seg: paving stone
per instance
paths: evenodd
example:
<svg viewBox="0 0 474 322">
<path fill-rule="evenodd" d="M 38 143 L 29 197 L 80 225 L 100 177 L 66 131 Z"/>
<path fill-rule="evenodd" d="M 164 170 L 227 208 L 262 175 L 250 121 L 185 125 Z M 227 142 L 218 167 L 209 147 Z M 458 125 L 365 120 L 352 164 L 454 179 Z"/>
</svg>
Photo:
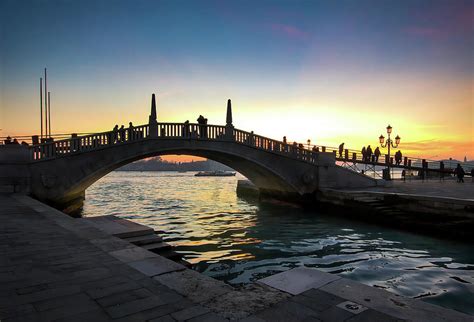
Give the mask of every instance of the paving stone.
<svg viewBox="0 0 474 322">
<path fill-rule="evenodd" d="M 40 291 L 27 294 L 19 295 L 17 298 L 18 303 L 29 303 L 52 299 L 69 295 L 76 294 L 81 292 L 81 288 L 78 286 L 69 286 L 67 287 L 63 287 L 48 289 Z"/>
<path fill-rule="evenodd" d="M 258 282 L 294 295 L 299 294 L 312 288 L 317 288 L 341 278 L 336 275 L 327 273 L 314 269 L 304 267 L 300 267 L 267 277 L 259 280 Z"/>
<path fill-rule="evenodd" d="M 265 322 L 265 320 L 261 318 L 259 318 L 255 316 L 251 316 L 247 317 L 243 319 L 239 320 L 239 322 Z"/>
<path fill-rule="evenodd" d="M 233 288 L 222 282 L 196 272 L 191 270 L 185 270 L 183 271 L 170 273 L 154 277 L 153 279 L 167 286 L 171 289 L 176 291 L 182 295 L 197 303 L 201 303 L 206 302 L 213 298 L 220 296 L 233 290 Z"/>
<path fill-rule="evenodd" d="M 210 312 L 211 311 L 207 308 L 203 307 L 199 305 L 196 305 L 177 312 L 171 314 L 172 317 L 176 320 L 181 321 L 185 321 L 198 316 L 203 315 Z"/>
<path fill-rule="evenodd" d="M 356 322 L 367 322 L 374 321 L 393 322 L 400 322 L 405 321 L 407 320 L 398 319 L 389 315 L 376 311 L 372 309 L 369 309 L 348 319 L 345 321 Z"/>
<path fill-rule="evenodd" d="M 345 301 L 335 306 L 337 307 L 354 314 L 359 314 L 364 311 L 368 309 L 368 308 L 358 303 L 357 303 L 350 301 Z"/>
<path fill-rule="evenodd" d="M 186 321 L 193 322 L 226 322 L 230 320 L 228 320 L 223 318 L 214 313 L 208 313 L 188 320 Z"/>
<path fill-rule="evenodd" d="M 87 295 L 83 293 L 73 295 L 69 296 L 63 296 L 51 299 L 40 301 L 33 303 L 36 310 L 40 312 L 49 310 L 54 309 L 60 307 L 80 305 L 83 303 L 93 302 Z"/>
<path fill-rule="evenodd" d="M 27 304 L 10 306 L 6 306 L 4 302 L 0 302 L 0 321 L 6 320 L 8 318 L 13 318 L 29 314 L 30 313 L 36 312 L 32 304 Z"/>
<path fill-rule="evenodd" d="M 132 301 L 119 305 L 104 308 L 112 318 L 118 318 L 133 314 L 142 311 L 163 305 L 168 303 L 165 300 L 155 296 L 146 298 L 142 299 L 139 299 Z"/>
<path fill-rule="evenodd" d="M 173 322 L 177 320 L 173 319 L 170 315 L 166 315 L 164 316 L 148 320 L 150 321 L 148 322 Z"/>
<path fill-rule="evenodd" d="M 61 318 L 54 321 L 56 322 L 96 322 L 109 321 L 113 320 L 106 314 L 106 312 L 101 309 L 96 309 L 94 310 L 88 311 L 76 314 L 63 318 Z"/>
<path fill-rule="evenodd" d="M 318 314 L 318 315 L 315 317 L 324 322 L 343 321 L 350 318 L 354 316 L 354 314 L 342 309 L 338 307 L 332 307 L 328 309 Z"/>
<path fill-rule="evenodd" d="M 136 300 L 151 297 L 155 295 L 149 291 L 145 289 L 135 289 L 137 290 L 127 291 L 123 292 L 104 297 L 100 298 L 96 300 L 102 307 L 106 307 L 119 305 Z"/>
<path fill-rule="evenodd" d="M 318 313 L 298 303 L 293 302 L 289 301 L 283 301 L 268 309 L 256 314 L 256 318 L 257 317 L 266 321 L 280 322 L 297 321 L 301 321 L 308 318 L 318 318 Z"/>
<path fill-rule="evenodd" d="M 144 274 L 148 276 L 153 276 L 171 272 L 178 271 L 186 269 L 183 265 L 178 264 L 172 261 L 157 255 L 157 257 L 151 258 L 146 259 L 129 263 L 129 265 Z"/>
<path fill-rule="evenodd" d="M 125 282 L 127 283 L 122 283 L 104 287 L 102 288 L 91 289 L 87 291 L 87 293 L 91 298 L 95 299 L 100 298 L 114 294 L 126 291 L 130 291 L 138 289 L 141 287 L 140 285 L 132 282 Z"/>
<path fill-rule="evenodd" d="M 345 301 L 345 300 L 339 297 L 329 293 L 319 290 L 313 289 L 307 291 L 300 294 L 301 295 L 294 296 L 289 300 L 299 303 L 311 309 L 316 311 L 321 312 L 329 308 L 337 305 Z"/>
<path fill-rule="evenodd" d="M 135 321 L 139 322 L 146 321 L 159 318 L 168 315 L 171 313 L 179 311 L 187 307 L 193 306 L 194 304 L 188 301 L 184 300 L 185 301 L 174 302 L 170 304 L 160 305 L 162 306 L 155 307 L 151 309 L 141 311 L 134 314 L 125 316 L 125 317 L 114 320 L 116 322 L 126 322 Z"/>
<path fill-rule="evenodd" d="M 324 291 L 357 303 L 364 303 L 364 306 L 400 319 L 427 321 L 468 321 L 472 322 L 472 316 L 455 311 L 436 306 L 425 302 L 400 296 L 377 288 L 372 287 L 353 281 L 346 279 L 340 279 L 321 287 L 320 290 Z M 363 301 L 363 299 L 368 299 L 371 301 Z"/>
<path fill-rule="evenodd" d="M 123 262 L 127 263 L 141 260 L 149 258 L 153 258 L 157 257 L 157 255 L 140 247 L 133 247 L 114 251 L 108 253 L 112 256 Z"/>
</svg>

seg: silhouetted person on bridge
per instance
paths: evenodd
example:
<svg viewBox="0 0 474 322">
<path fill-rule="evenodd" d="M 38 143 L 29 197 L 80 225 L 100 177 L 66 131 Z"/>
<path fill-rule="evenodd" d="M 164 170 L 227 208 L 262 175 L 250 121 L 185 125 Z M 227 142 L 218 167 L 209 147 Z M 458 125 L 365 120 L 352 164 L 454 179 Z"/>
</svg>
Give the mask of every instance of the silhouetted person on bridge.
<svg viewBox="0 0 474 322">
<path fill-rule="evenodd" d="M 199 127 L 199 136 L 202 138 L 207 138 L 207 131 L 206 129 L 207 119 L 205 118 L 201 115 L 200 114 L 197 120 Z"/>
<path fill-rule="evenodd" d="M 402 170 L 401 176 L 402 176 L 403 181 L 406 181 L 406 170 L 404 170 L 406 169 Z"/>
<path fill-rule="evenodd" d="M 4 140 L 4 144 L 7 145 L 12 144 L 12 141 L 10 136 L 6 136 L 8 137 Z"/>
<path fill-rule="evenodd" d="M 362 157 L 362 161 L 365 161 L 366 159 L 366 147 L 364 146 L 361 151 Z"/>
<path fill-rule="evenodd" d="M 112 138 L 111 142 L 112 144 L 117 142 L 118 140 L 118 125 L 116 124 L 113 129 Z"/>
<path fill-rule="evenodd" d="M 183 136 L 186 137 L 190 137 L 190 129 L 189 120 L 187 120 L 184 122 L 183 131 Z"/>
<path fill-rule="evenodd" d="M 283 144 L 287 144 L 287 139 L 285 135 L 283 138 Z"/>
<path fill-rule="evenodd" d="M 122 142 L 126 141 L 125 140 L 125 130 L 124 125 L 121 125 L 120 130 L 119 128 L 120 140 Z"/>
<path fill-rule="evenodd" d="M 15 138 L 12 143 L 12 144 L 19 145 L 20 144 L 18 140 Z"/>
<path fill-rule="evenodd" d="M 373 154 L 372 148 L 370 146 L 369 144 L 366 150 L 366 160 L 367 162 L 371 162 L 372 152 Z"/>
<path fill-rule="evenodd" d="M 379 158 L 381 154 L 379 147 L 377 147 L 374 152 L 375 160 L 375 162 L 378 162 Z"/>
<path fill-rule="evenodd" d="M 400 165 L 402 160 L 402 154 L 400 150 L 399 150 L 395 153 L 395 157 L 396 165 Z"/>
<path fill-rule="evenodd" d="M 135 138 L 134 127 L 132 123 L 133 122 L 129 122 L 128 135 L 129 140 L 133 139 Z"/>
<path fill-rule="evenodd" d="M 340 144 L 339 147 L 339 157 L 342 158 L 342 154 L 344 149 L 344 142 Z"/>
<path fill-rule="evenodd" d="M 464 169 L 463 169 L 459 163 L 458 162 L 456 169 L 454 171 L 457 177 L 457 182 L 464 183 L 463 176 L 464 178 L 465 173 Z"/>
</svg>

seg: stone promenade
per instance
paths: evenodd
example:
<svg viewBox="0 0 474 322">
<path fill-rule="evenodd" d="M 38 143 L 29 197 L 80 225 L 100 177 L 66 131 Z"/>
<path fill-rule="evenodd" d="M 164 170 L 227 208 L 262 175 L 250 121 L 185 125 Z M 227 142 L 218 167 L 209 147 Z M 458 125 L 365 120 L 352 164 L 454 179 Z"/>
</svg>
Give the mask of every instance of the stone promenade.
<svg viewBox="0 0 474 322">
<path fill-rule="evenodd" d="M 229 320 L 260 321 L 472 321 L 474 317 L 415 300 L 405 298 L 313 269 L 299 268 L 265 278 L 257 283 L 239 288 L 235 288 L 186 268 L 181 265 L 122 240 L 111 236 L 82 220 L 72 218 L 28 197 L 19 195 L 0 195 L 0 321 L 225 321 Z"/>
</svg>

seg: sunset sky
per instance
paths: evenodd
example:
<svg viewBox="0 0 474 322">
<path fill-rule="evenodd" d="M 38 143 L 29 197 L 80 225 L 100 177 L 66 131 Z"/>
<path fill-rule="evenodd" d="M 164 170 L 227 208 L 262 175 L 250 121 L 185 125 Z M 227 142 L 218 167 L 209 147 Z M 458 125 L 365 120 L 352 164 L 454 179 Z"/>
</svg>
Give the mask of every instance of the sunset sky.
<svg viewBox="0 0 474 322">
<path fill-rule="evenodd" d="M 48 88 L 51 92 L 52 125 L 54 133 L 108 131 L 116 124 L 145 124 L 148 119 L 151 93 L 157 93 L 158 120 L 172 122 L 195 121 L 201 113 L 213 124 L 224 124 L 227 98 L 233 101 L 234 125 L 238 128 L 277 139 L 286 135 L 289 141 L 305 142 L 309 138 L 315 144 L 336 146 L 345 141 L 346 147 L 359 149 L 368 143 L 374 147 L 390 122 L 394 134 L 402 137 L 400 148 L 404 154 L 434 159 L 449 157 L 474 159 L 474 1 L 468 1 L 212 1 L 92 1 L 46 0 L 30 1 L 0 0 L 0 136 L 39 133 L 39 81 L 44 67 L 48 67 Z"/>
</svg>

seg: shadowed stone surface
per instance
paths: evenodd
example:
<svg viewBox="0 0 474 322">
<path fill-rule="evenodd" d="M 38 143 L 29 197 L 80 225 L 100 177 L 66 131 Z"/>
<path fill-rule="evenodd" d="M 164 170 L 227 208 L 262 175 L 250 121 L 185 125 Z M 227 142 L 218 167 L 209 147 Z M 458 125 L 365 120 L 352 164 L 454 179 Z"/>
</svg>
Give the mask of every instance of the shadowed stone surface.
<svg viewBox="0 0 474 322">
<path fill-rule="evenodd" d="M 307 268 L 302 267 L 293 269 L 271 276 L 259 280 L 259 282 L 291 294 L 296 295 L 313 288 L 318 288 L 330 282 L 331 282 L 341 278 L 339 276 Z"/>
<path fill-rule="evenodd" d="M 221 282 L 187 269 L 183 266 L 119 240 L 90 225 L 69 217 L 30 198 L 19 195 L 10 196 L 0 195 L 0 321 L 149 321 L 217 321 L 240 320 L 249 322 L 278 321 L 396 321 L 404 320 L 419 321 L 472 321 L 473 317 L 416 300 L 409 299 L 313 269 L 303 268 L 285 272 L 266 279 L 264 283 L 235 288 Z M 347 301 L 367 307 L 358 314 L 346 309 Z"/>
</svg>

